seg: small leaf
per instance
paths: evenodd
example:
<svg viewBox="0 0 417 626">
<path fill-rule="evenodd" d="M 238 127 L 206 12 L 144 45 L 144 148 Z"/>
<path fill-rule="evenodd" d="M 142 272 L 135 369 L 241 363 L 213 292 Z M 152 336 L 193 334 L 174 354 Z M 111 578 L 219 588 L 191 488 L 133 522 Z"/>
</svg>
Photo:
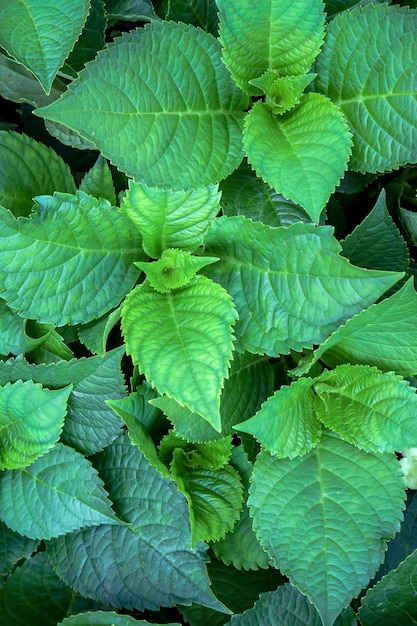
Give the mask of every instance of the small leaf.
<svg viewBox="0 0 417 626">
<path fill-rule="evenodd" d="M 133 290 L 126 299 L 122 311 L 122 328 L 128 354 L 132 355 L 133 362 L 139 366 L 140 370 L 161 394 L 166 394 L 191 410 L 197 412 L 220 432 L 221 426 L 219 410 L 221 391 L 231 357 L 233 344 L 232 325 L 237 316 L 229 294 L 218 285 L 203 276 L 195 276 L 186 287 L 164 294 L 157 293 L 147 281 Z"/>
<path fill-rule="evenodd" d="M 147 186 L 131 180 L 128 189 L 121 205 L 121 211 L 127 215 L 137 227 L 142 237 L 143 250 L 152 258 L 160 258 L 164 250 L 168 248 L 179 248 L 193 253 L 202 243 L 203 236 L 211 222 L 219 211 L 220 194 L 217 185 L 212 185 L 189 191 L 174 191 Z"/>
<path fill-rule="evenodd" d="M 102 315 L 118 304 L 136 281 L 138 274 L 133 262 L 143 256 L 138 237 L 133 231 L 128 220 L 105 200 L 97 200 L 79 191 L 76 196 L 58 193 L 53 196 L 37 196 L 37 211 L 29 218 L 16 219 L 6 210 L 0 208 L 0 235 L 2 239 L 2 248 L 0 254 L 0 281 L 3 292 L 2 297 L 8 302 L 9 306 L 23 316 L 58 325 L 85 323 Z"/>
<path fill-rule="evenodd" d="M 98 199 L 103 198 L 107 200 L 112 206 L 116 206 L 116 196 L 112 178 L 111 172 L 106 160 L 100 155 L 99 155 L 93 167 L 86 173 L 81 182 L 79 188 L 82 191 Z"/>
<path fill-rule="evenodd" d="M 308 93 L 302 96 L 299 104 L 281 117 L 274 115 L 269 106 L 261 102 L 256 103 L 246 118 L 244 140 L 245 150 L 249 161 L 259 175 L 279 193 L 304 207 L 314 222 L 318 222 L 322 210 L 347 168 L 351 146 L 351 140 L 348 126 L 341 112 L 326 98 L 319 94 Z"/>
<path fill-rule="evenodd" d="M 399 530 L 405 493 L 398 463 L 394 455 L 366 453 L 330 434 L 324 435 L 316 447 L 307 455 L 293 459 L 279 459 L 266 452 L 260 454 L 255 464 L 249 504 L 259 538 L 284 575 L 288 576 L 293 584 L 314 603 L 320 614 L 324 625 L 331 626 L 339 614 L 368 582 L 383 558 L 387 540 Z"/>
<path fill-rule="evenodd" d="M 181 23 L 153 21 L 149 26 L 125 34 L 97 56 L 71 85 L 61 99 L 35 112 L 39 117 L 63 124 L 94 144 L 106 158 L 132 178 L 147 185 L 178 189 L 199 187 L 212 184 L 224 178 L 238 166 L 243 156 L 241 137 L 244 113 L 249 101 L 234 84 L 220 58 L 220 45 L 214 37 L 197 28 Z M 126 75 L 135 78 L 126 82 Z M 190 149 L 182 150 L 186 143 Z"/>
<path fill-rule="evenodd" d="M 73 449 L 58 443 L 49 452 L 24 469 L 7 471 L 0 474 L 0 518 L 13 530 L 32 539 L 49 539 L 86 526 L 115 523 L 115 517 L 102 482 L 88 460 Z"/>
<path fill-rule="evenodd" d="M 0 469 L 12 469 L 28 466 L 39 457 L 45 454 L 58 440 L 62 430 L 67 409 L 67 401 L 73 387 L 72 385 L 58 391 L 52 391 L 30 381 L 25 382 L 17 381 L 13 384 L 9 383 L 0 388 Z"/>
<path fill-rule="evenodd" d="M 40 3 L 36 0 L 26 0 L 16 3 L 11 3 L 6 0 L 0 0 L 0 19 L 2 26 L 0 37 L 0 45 L 14 58 L 30 70 L 38 79 L 46 93 L 49 94 L 55 76 L 77 40 L 87 18 L 90 8 L 90 0 L 71 0 L 67 2 L 52 0 L 46 0 Z"/>
<path fill-rule="evenodd" d="M 272 70 L 268 70 L 259 78 L 253 79 L 249 82 L 263 91 L 266 96 L 266 101 L 270 106 L 273 112 L 277 114 L 282 114 L 293 108 L 296 105 L 300 103 L 301 96 L 303 92 L 316 76 L 315 74 L 311 74 L 295 76 L 277 76 L 276 72 Z"/>
</svg>

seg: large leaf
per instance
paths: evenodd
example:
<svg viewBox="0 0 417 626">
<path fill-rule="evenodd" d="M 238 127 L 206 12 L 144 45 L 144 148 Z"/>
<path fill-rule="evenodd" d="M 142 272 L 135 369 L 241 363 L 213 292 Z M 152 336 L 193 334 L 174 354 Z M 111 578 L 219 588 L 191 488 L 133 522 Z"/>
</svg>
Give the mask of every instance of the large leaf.
<svg viewBox="0 0 417 626">
<path fill-rule="evenodd" d="M 0 518 L 12 529 L 27 537 L 35 539 L 49 539 L 82 527 L 114 522 L 115 517 L 102 482 L 88 460 L 73 449 L 58 443 L 49 453 L 38 459 L 30 466 L 19 470 L 10 470 L 0 474 Z"/>
<path fill-rule="evenodd" d="M 138 236 L 130 226 L 130 222 L 105 200 L 97 200 L 79 191 L 76 196 L 58 193 L 53 196 L 37 196 L 37 211 L 29 218 L 16 219 L 7 211 L 0 208 L 0 236 L 2 240 L 2 248 L 0 252 L 0 281 L 3 297 L 11 307 L 23 316 L 58 325 L 84 323 L 100 316 L 118 304 L 133 285 L 139 273 L 133 262 L 143 257 Z"/>
<path fill-rule="evenodd" d="M 347 163 L 350 155 L 351 141 L 348 126 L 341 112 L 326 98 L 319 94 L 310 93 L 303 96 L 299 105 L 281 117 L 275 116 L 271 111 L 268 105 L 261 102 L 256 103 L 246 118 L 244 140 L 245 150 L 249 161 L 259 175 L 279 193 L 305 208 L 312 220 L 317 223 L 321 212 L 347 167 Z"/>
<path fill-rule="evenodd" d="M 265 451 L 260 454 L 255 465 L 249 502 L 258 536 L 281 571 L 314 603 L 321 616 L 324 626 L 331 626 L 339 613 L 367 583 L 382 560 L 387 541 L 398 531 L 402 517 L 404 488 L 398 462 L 394 455 L 366 453 L 343 441 L 330 433 L 323 436 L 318 445 L 307 455 L 292 460 L 275 458 Z"/>
<path fill-rule="evenodd" d="M 131 292 L 125 301 L 122 312 L 122 328 L 127 350 L 146 378 L 155 385 L 159 393 L 166 394 L 202 416 L 215 428 L 220 431 L 221 425 L 219 410 L 221 391 L 231 357 L 233 343 L 232 326 L 237 316 L 230 297 L 219 285 L 202 276 L 196 276 L 185 287 L 163 294 L 157 292 L 146 281 Z"/>
<path fill-rule="evenodd" d="M 339 256 L 340 246 L 329 227 L 318 227 L 308 224 L 296 223 L 287 228 L 272 228 L 241 217 L 231 218 L 224 217 L 215 221 L 209 230 L 205 242 L 205 253 L 221 258 L 219 262 L 204 269 L 204 273 L 220 283 L 233 297 L 239 316 L 235 329 L 239 348 L 258 353 L 266 353 L 272 356 L 288 353 L 290 349 L 298 350 L 320 343 L 343 322 L 376 300 L 388 288 L 402 277 L 401 273 L 374 271 L 353 267 L 347 260 Z"/>
<path fill-rule="evenodd" d="M 72 385 L 57 391 L 51 391 L 31 381 L 17 381 L 13 384 L 9 383 L 0 388 L 0 469 L 12 469 L 28 466 L 39 457 L 45 454 L 58 440 L 62 430 L 67 409 L 67 401 L 72 389 Z"/>
<path fill-rule="evenodd" d="M 50 541 L 47 548 L 54 568 L 60 577 L 81 594 L 103 603 L 118 607 L 157 610 L 160 605 L 171 606 L 176 602 L 186 604 L 194 601 L 224 612 L 228 611 L 215 597 L 211 591 L 204 561 L 205 557 L 203 545 L 192 550 L 188 510 L 184 496 L 176 489 L 175 484 L 152 467 L 137 447 L 131 445 L 126 434 L 96 457 L 95 462 L 108 489 L 116 512 L 121 520 L 118 525 L 104 525 L 79 531 Z"/>
<path fill-rule="evenodd" d="M 145 182 L 149 185 L 180 189 L 212 184 L 225 177 L 239 165 L 243 155 L 241 140 L 242 122 L 249 101 L 235 85 L 220 59 L 220 45 L 214 37 L 197 28 L 180 23 L 154 21 L 151 25 L 124 35 L 100 54 L 70 87 L 60 100 L 36 112 L 40 116 L 67 126 L 91 142 L 120 169 L 136 180 Z"/>
<path fill-rule="evenodd" d="M 259 95 L 260 91 L 249 84 L 250 80 L 260 77 L 268 70 L 279 76 L 302 74 L 307 72 L 318 53 L 324 36 L 324 21 L 323 4 L 321 0 L 302 0 L 296 3 L 289 0 L 264 0 L 254 3 L 250 0 L 217 0 L 220 20 L 220 40 L 223 46 L 223 56 L 227 66 L 237 84 L 249 94 Z"/>
<path fill-rule="evenodd" d="M 173 191 L 147 186 L 138 182 L 130 181 L 128 190 L 120 208 L 132 221 L 137 227 L 142 237 L 143 250 L 151 257 L 158 259 L 167 248 L 179 248 L 193 252 L 201 245 L 203 236 L 209 225 L 219 211 L 220 194 L 216 185 L 200 188 L 190 191 Z"/>
<path fill-rule="evenodd" d="M 390 6 L 386 3 L 378 6 L 368 5 L 344 12 L 330 23 L 323 49 L 316 62 L 315 69 L 317 73 L 316 88 L 330 98 L 344 113 L 352 129 L 354 142 L 350 168 L 363 172 L 380 172 L 392 170 L 407 162 L 415 163 L 417 159 L 417 129 L 415 123 L 417 108 L 415 85 L 415 68 L 417 57 L 417 12 L 397 5 Z"/>
<path fill-rule="evenodd" d="M 32 71 L 42 85 L 45 92 L 49 93 L 55 76 L 73 47 L 79 36 L 88 15 L 90 8 L 90 0 L 47 0 L 40 2 L 36 0 L 22 0 L 18 2 L 10 2 L 6 0 L 0 0 L 0 21 L 2 25 L 0 36 L 0 45 L 14 58 Z"/>
</svg>

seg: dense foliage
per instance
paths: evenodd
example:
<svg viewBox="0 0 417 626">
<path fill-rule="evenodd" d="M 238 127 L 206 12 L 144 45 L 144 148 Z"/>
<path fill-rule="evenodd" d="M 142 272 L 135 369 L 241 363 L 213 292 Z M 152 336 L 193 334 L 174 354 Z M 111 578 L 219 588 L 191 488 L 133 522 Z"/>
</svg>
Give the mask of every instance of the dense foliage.
<svg viewBox="0 0 417 626">
<path fill-rule="evenodd" d="M 234 626 L 406 626 L 416 622 L 417 520 L 417 329 L 416 259 L 417 231 L 416 173 L 417 153 L 417 3 L 296 0 L 0 0 L 0 611 L 0 626 L 129 626 L 150 624 Z"/>
</svg>

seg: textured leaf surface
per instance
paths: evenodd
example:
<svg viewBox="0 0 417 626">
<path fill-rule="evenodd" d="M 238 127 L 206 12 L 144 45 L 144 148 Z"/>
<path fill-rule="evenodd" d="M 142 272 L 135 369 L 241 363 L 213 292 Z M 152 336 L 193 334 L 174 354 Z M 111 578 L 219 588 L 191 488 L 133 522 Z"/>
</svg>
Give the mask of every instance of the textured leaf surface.
<svg viewBox="0 0 417 626">
<path fill-rule="evenodd" d="M 411 278 L 398 292 L 354 316 L 332 334 L 313 354 L 312 358 L 295 369 L 294 373 L 300 375 L 307 372 L 317 360 L 321 359 L 330 367 L 345 363 L 352 363 L 373 365 L 384 371 L 393 371 L 404 376 L 409 376 L 417 373 L 417 296 Z"/>
<path fill-rule="evenodd" d="M 168 20 L 181 21 L 187 23 L 193 24 L 200 27 L 216 36 L 218 29 L 218 21 L 216 0 L 169 0 L 168 6 L 168 10 L 164 18 Z"/>
<path fill-rule="evenodd" d="M 111 332 L 120 319 L 121 313 L 121 305 L 118 308 L 96 320 L 91 321 L 87 324 L 80 325 L 77 330 L 79 340 L 86 346 L 91 353 L 104 357 L 107 350 L 107 341 Z"/>
<path fill-rule="evenodd" d="M 76 196 L 58 193 L 53 196 L 38 196 L 37 212 L 30 217 L 17 220 L 6 210 L 0 209 L 0 235 L 2 239 L 2 249 L 0 253 L 0 281 L 3 292 L 2 297 L 23 316 L 58 325 L 85 323 L 100 316 L 118 304 L 133 285 L 139 273 L 133 262 L 143 256 L 138 238 L 130 227 L 129 221 L 104 200 L 99 201 L 79 191 Z"/>
<path fill-rule="evenodd" d="M 67 409 L 68 397 L 72 389 L 72 385 L 57 391 L 52 391 L 30 381 L 17 381 L 13 384 L 9 383 L 0 388 L 0 434 L 1 438 L 0 451 L 0 469 L 11 469 L 25 467 L 47 452 L 58 440 L 62 430 Z"/>
<path fill-rule="evenodd" d="M 33 106 L 45 106 L 55 100 L 65 91 L 66 87 L 63 81 L 56 79 L 49 95 L 46 95 L 42 87 L 32 73 L 19 63 L 8 57 L 2 54 L 0 57 L 0 80 L 2 97 L 15 102 L 28 102 Z"/>
<path fill-rule="evenodd" d="M 330 23 L 322 53 L 318 57 L 315 67 L 318 77 L 315 84 L 317 89 L 329 97 L 344 113 L 352 130 L 354 143 L 350 165 L 351 169 L 363 172 L 381 172 L 395 169 L 404 163 L 417 161 L 417 131 L 415 123 L 417 108 L 415 81 L 415 67 L 417 56 L 417 13 L 405 7 L 383 5 L 375 6 L 369 4 L 349 12 L 344 12 Z"/>
<path fill-rule="evenodd" d="M 133 21 L 146 21 L 154 19 L 158 19 L 155 13 L 151 0 L 105 0 L 106 10 L 108 19 Z"/>
<path fill-rule="evenodd" d="M 243 155 L 241 141 L 244 112 L 248 105 L 247 99 L 235 85 L 220 59 L 220 46 L 214 37 L 197 28 L 179 23 L 154 21 L 151 25 L 124 35 L 100 54 L 71 86 L 62 99 L 36 112 L 39 116 L 65 125 L 96 145 L 103 155 L 129 176 L 148 185 L 180 189 L 212 184 L 224 178 L 239 165 Z M 126 82 L 126 76 L 133 79 Z"/>
<path fill-rule="evenodd" d="M 8 575 L 19 560 L 28 558 L 36 549 L 39 542 L 20 535 L 9 528 L 2 522 L 0 522 L 0 588 L 4 579 Z"/>
<path fill-rule="evenodd" d="M 255 465 L 249 502 L 258 536 L 283 573 L 315 604 L 325 625 L 331 626 L 339 613 L 366 584 L 383 558 L 386 541 L 398 531 L 402 516 L 404 490 L 397 460 L 394 456 L 366 453 L 328 433 L 309 454 L 292 460 L 275 458 L 265 451 L 261 453 Z"/>
<path fill-rule="evenodd" d="M 11 354 L 18 355 L 33 350 L 45 341 L 47 336 L 51 331 L 51 327 L 38 337 L 33 337 L 29 335 L 27 325 L 28 321 L 21 317 L 11 310 L 3 300 L 0 300 L 0 354 L 5 355 Z"/>
<path fill-rule="evenodd" d="M 80 184 L 80 190 L 98 199 L 101 198 L 108 200 L 112 206 L 116 206 L 116 196 L 111 172 L 106 160 L 105 160 L 100 153 L 97 160 L 84 176 Z"/>
<path fill-rule="evenodd" d="M 164 478 L 149 463 L 137 447 L 132 446 L 125 434 L 95 458 L 95 463 L 109 491 L 116 512 L 122 521 L 117 525 L 104 524 L 54 539 L 48 545 L 48 552 L 54 568 L 60 577 L 81 594 L 103 603 L 118 607 L 157 610 L 160 605 L 171 606 L 175 603 L 188 604 L 193 601 L 223 612 L 227 611 L 211 592 L 207 575 L 202 547 L 192 550 L 188 510 L 185 499 L 170 479 Z"/>
<path fill-rule="evenodd" d="M 33 539 L 49 539 L 82 527 L 104 523 L 111 524 L 115 517 L 102 482 L 89 461 L 73 449 L 58 443 L 49 453 L 41 457 L 28 467 L 18 470 L 10 470 L 0 474 L 0 517 L 12 530 Z"/>
<path fill-rule="evenodd" d="M 96 612 L 90 612 L 77 615 L 72 615 L 64 619 L 58 626 L 147 626 L 151 626 L 149 622 L 142 620 L 137 620 L 127 615 L 118 614 L 111 612 L 98 611 Z M 180 626 L 177 622 L 164 625 L 167 626 Z"/>
<path fill-rule="evenodd" d="M 171 248 L 163 251 L 161 258 L 156 261 L 148 262 L 136 262 L 135 264 L 144 271 L 152 288 L 163 294 L 175 289 L 183 287 L 190 283 L 192 279 L 200 269 L 219 260 L 215 257 L 199 257 L 191 255 L 189 252 L 175 248 Z"/>
<path fill-rule="evenodd" d="M 205 253 L 219 257 L 221 261 L 204 269 L 205 274 L 221 284 L 232 296 L 240 317 L 235 328 L 239 348 L 253 352 L 266 353 L 272 356 L 320 343 L 344 321 L 373 302 L 400 278 L 402 274 L 366 270 L 350 265 L 347 260 L 339 256 L 340 246 L 329 228 L 297 223 L 287 228 L 274 228 L 239 217 L 235 218 L 221 218 L 212 224 L 205 241 Z"/>
<path fill-rule="evenodd" d="M 74 48 L 67 59 L 62 72 L 67 72 L 74 77 L 84 68 L 86 63 L 94 58 L 99 50 L 103 48 L 105 44 L 105 31 L 107 26 L 107 22 L 103 0 L 90 0 L 91 7 L 82 31 L 75 44 Z"/>
<path fill-rule="evenodd" d="M 286 0 L 261 0 L 255 4 L 249 0 L 217 0 L 220 20 L 220 40 L 223 46 L 223 54 L 226 65 L 239 86 L 250 94 L 259 95 L 260 91 L 249 84 L 250 80 L 261 76 L 267 70 L 272 70 L 279 76 L 302 74 L 307 72 L 318 53 L 324 36 L 324 21 L 323 4 L 321 0 L 302 0 L 296 3 Z"/>
<path fill-rule="evenodd" d="M 169 248 L 178 248 L 193 252 L 201 245 L 204 233 L 218 212 L 220 196 L 217 185 L 213 185 L 190 191 L 174 191 L 150 187 L 140 183 L 130 181 L 128 190 L 121 206 L 121 210 L 128 216 L 137 227 L 142 237 L 143 250 L 151 257 L 156 259 L 160 257 L 163 251 Z"/>
<path fill-rule="evenodd" d="M 0 37 L 0 45 L 14 58 L 32 71 L 42 85 L 46 93 L 49 93 L 53 81 L 57 73 L 76 42 L 85 22 L 90 9 L 90 0 L 46 0 L 41 3 L 36 0 L 24 0 L 12 3 L 7 0 L 0 0 L 0 19 L 2 26 Z"/>
<path fill-rule="evenodd" d="M 299 104 L 281 117 L 274 115 L 268 105 L 261 102 L 256 103 L 246 118 L 244 140 L 245 150 L 249 161 L 259 175 L 279 193 L 305 208 L 312 220 L 317 223 L 321 212 L 347 167 L 350 154 L 351 142 L 349 128 L 340 111 L 326 98 L 319 94 L 308 93 L 302 96 Z"/>
<path fill-rule="evenodd" d="M 202 416 L 217 430 L 221 429 L 219 409 L 221 391 L 231 357 L 233 343 L 232 326 L 237 316 L 230 297 L 219 285 L 202 276 L 195 276 L 186 287 L 164 294 L 157 293 L 146 281 L 131 292 L 125 301 L 122 312 L 122 328 L 127 350 L 146 378 L 154 384 L 160 394 L 166 394 Z"/>
<path fill-rule="evenodd" d="M 292 458 L 310 451 L 320 438 L 322 429 L 314 410 L 314 394 L 312 390 L 313 378 L 302 378 L 288 386 L 283 386 L 263 404 L 259 412 L 253 418 L 235 426 L 236 430 L 252 434 L 258 440 L 265 449 L 281 458 L 286 457 Z"/>
<path fill-rule="evenodd" d="M 39 143 L 29 136 L 15 132 L 0 131 L 0 204 L 11 211 L 16 217 L 22 215 L 29 215 L 34 204 L 32 199 L 38 194 L 52 194 L 56 191 L 71 193 L 75 193 L 75 184 L 69 168 L 64 162 L 51 148 L 47 148 L 44 144 Z"/>
</svg>

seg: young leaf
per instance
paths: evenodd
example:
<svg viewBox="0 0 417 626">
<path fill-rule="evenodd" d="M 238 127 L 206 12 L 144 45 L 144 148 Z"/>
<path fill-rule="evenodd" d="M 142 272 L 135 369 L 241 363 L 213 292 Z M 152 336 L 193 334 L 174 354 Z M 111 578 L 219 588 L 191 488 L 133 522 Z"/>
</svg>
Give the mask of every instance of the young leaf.
<svg viewBox="0 0 417 626">
<path fill-rule="evenodd" d="M 382 452 L 393 452 L 417 446 L 417 435 L 415 427 L 415 416 L 417 412 L 417 396 L 414 388 L 401 377 L 391 372 L 382 373 L 376 368 L 365 365 L 340 365 L 333 370 L 324 372 L 314 383 L 314 390 L 317 395 L 315 399 L 315 412 L 324 425 L 337 433 L 345 440 L 367 451 Z"/>
<path fill-rule="evenodd" d="M 35 112 L 39 116 L 65 125 L 93 143 L 116 166 L 134 179 L 149 185 L 176 189 L 198 187 L 214 183 L 229 175 L 239 164 L 243 155 L 241 140 L 244 111 L 248 105 L 248 100 L 234 84 L 220 58 L 220 46 L 214 37 L 197 28 L 180 23 L 154 21 L 149 26 L 124 35 L 102 52 L 80 75 L 60 100 Z"/>
<path fill-rule="evenodd" d="M 321 212 L 333 191 L 347 168 L 351 147 L 351 138 L 348 125 L 341 112 L 326 98 L 319 94 L 308 93 L 302 96 L 299 104 L 281 117 L 275 115 L 267 104 L 260 102 L 255 104 L 245 120 L 244 145 L 248 160 L 260 176 L 281 194 L 304 207 L 312 220 L 317 223 Z"/>
<path fill-rule="evenodd" d="M 308 224 L 296 223 L 287 228 L 273 228 L 241 217 L 231 218 L 222 217 L 212 224 L 205 240 L 205 253 L 219 257 L 221 261 L 206 268 L 204 273 L 221 284 L 232 296 L 239 314 L 235 329 L 239 349 L 272 356 L 289 353 L 290 348 L 297 351 L 321 342 L 342 323 L 373 302 L 402 277 L 401 273 L 367 270 L 353 266 L 345 259 L 339 256 L 340 246 L 329 227 L 318 227 Z"/>
<path fill-rule="evenodd" d="M 11 3 L 7 0 L 0 0 L 0 19 L 2 26 L 0 34 L 0 45 L 15 59 L 31 71 L 38 79 L 46 93 L 50 93 L 51 87 L 57 73 L 76 42 L 87 18 L 90 8 L 90 0 L 71 0 L 67 1 L 45 0 L 40 3 L 36 0 L 26 0 L 16 3 Z"/>
<path fill-rule="evenodd" d="M 413 163 L 417 162 L 417 129 L 415 123 L 417 104 L 415 97 L 415 67 L 417 55 L 417 13 L 409 8 L 385 3 L 377 6 L 371 4 L 341 13 L 329 25 L 324 47 L 316 62 L 315 69 L 317 76 L 315 87 L 342 109 L 352 130 L 354 143 L 349 168 L 362 172 L 382 172 L 397 168 L 408 162 Z"/>
<path fill-rule="evenodd" d="M 58 391 L 53 391 L 44 388 L 40 385 L 28 380 L 27 382 L 17 381 L 13 384 L 9 383 L 0 388 L 0 431 L 1 435 L 0 456 L 0 469 L 11 469 L 25 467 L 47 452 L 58 440 L 62 430 L 67 409 L 67 400 L 73 388 L 72 384 Z"/>
<path fill-rule="evenodd" d="M 220 194 L 217 185 L 212 185 L 189 191 L 174 191 L 147 186 L 138 182 L 130 181 L 128 190 L 121 205 L 121 211 L 127 215 L 137 227 L 142 237 L 143 250 L 152 258 L 160 258 L 164 250 L 171 248 L 179 248 L 193 253 L 202 243 L 203 236 L 211 222 L 219 211 Z"/>
<path fill-rule="evenodd" d="M 79 189 L 85 193 L 98 199 L 103 198 L 107 200 L 112 206 L 116 206 L 116 196 L 113 182 L 111 172 L 106 160 L 100 154 L 92 168 L 84 176 L 80 184 Z"/>
<path fill-rule="evenodd" d="M 186 287 L 161 295 L 151 287 L 147 281 L 133 290 L 126 299 L 122 311 L 122 328 L 127 350 L 142 372 L 161 394 L 165 393 L 204 418 L 216 429 L 220 431 L 221 425 L 219 410 L 221 391 L 231 357 L 233 344 L 232 326 L 237 316 L 230 295 L 217 284 L 202 276 L 195 276 Z"/>
<path fill-rule="evenodd" d="M 109 491 L 115 510 L 122 521 L 117 525 L 104 524 L 98 527 L 82 530 L 50 541 L 47 548 L 53 567 L 60 577 L 83 595 L 103 603 L 118 607 L 156 610 L 161 606 L 171 606 L 175 603 L 188 604 L 194 601 L 222 612 L 229 612 L 212 594 L 204 562 L 205 558 L 203 545 L 192 550 L 188 510 L 184 496 L 177 490 L 172 480 L 163 477 L 147 460 L 136 446 L 131 445 L 126 434 L 95 457 L 95 463 Z M 72 558 L 72 554 L 77 554 L 77 561 Z M 81 561 L 83 565 L 81 572 L 78 565 Z"/>
<path fill-rule="evenodd" d="M 292 458 L 309 452 L 320 439 L 322 429 L 314 410 L 314 394 L 312 390 L 313 378 L 302 378 L 288 386 L 283 386 L 271 397 L 264 403 L 256 415 L 247 421 L 235 426 L 236 430 L 252 434 L 260 442 L 263 448 L 282 458 L 287 457 Z"/>
<path fill-rule="evenodd" d="M 249 502 L 255 528 L 262 543 L 281 570 L 315 605 L 325 626 L 331 626 L 341 611 L 369 580 L 382 560 L 387 541 L 398 531 L 402 517 L 404 486 L 395 455 L 367 453 L 358 449 L 329 433 L 324 435 L 316 447 L 307 455 L 293 459 L 279 459 L 266 452 L 260 454 L 255 465 Z"/>
<path fill-rule="evenodd" d="M 52 194 L 56 191 L 71 193 L 76 191 L 74 180 L 68 166 L 64 162 L 53 150 L 38 142 L 26 135 L 13 132 L 0 131 L 0 204 L 11 211 L 15 217 L 29 215 L 33 207 L 33 198 L 39 194 Z"/>
<path fill-rule="evenodd" d="M 303 74 L 307 72 L 318 53 L 324 36 L 324 16 L 322 0 L 302 0 L 296 3 L 289 0 L 264 0 L 254 3 L 249 0 L 217 0 L 220 20 L 220 40 L 223 46 L 223 54 L 225 63 L 238 85 L 250 95 L 260 95 L 260 90 L 248 83 L 253 79 L 259 78 L 268 70 L 274 71 L 276 77 Z"/>
<path fill-rule="evenodd" d="M 102 482 L 88 460 L 79 453 L 58 442 L 47 454 L 38 459 L 28 467 L 18 470 L 10 470 L 0 474 L 0 518 L 13 530 L 31 539 L 49 539 L 86 526 L 115 523 L 115 517 Z"/>
<path fill-rule="evenodd" d="M 143 256 L 138 236 L 130 226 L 130 222 L 105 200 L 97 200 L 79 191 L 76 196 L 58 193 L 53 196 L 37 196 L 37 211 L 29 218 L 16 219 L 7 211 L 0 208 L 0 235 L 3 241 L 0 253 L 0 280 L 4 298 L 13 309 L 23 316 L 58 325 L 85 323 L 99 317 L 117 305 L 133 285 L 139 273 L 133 262 Z"/>
</svg>

